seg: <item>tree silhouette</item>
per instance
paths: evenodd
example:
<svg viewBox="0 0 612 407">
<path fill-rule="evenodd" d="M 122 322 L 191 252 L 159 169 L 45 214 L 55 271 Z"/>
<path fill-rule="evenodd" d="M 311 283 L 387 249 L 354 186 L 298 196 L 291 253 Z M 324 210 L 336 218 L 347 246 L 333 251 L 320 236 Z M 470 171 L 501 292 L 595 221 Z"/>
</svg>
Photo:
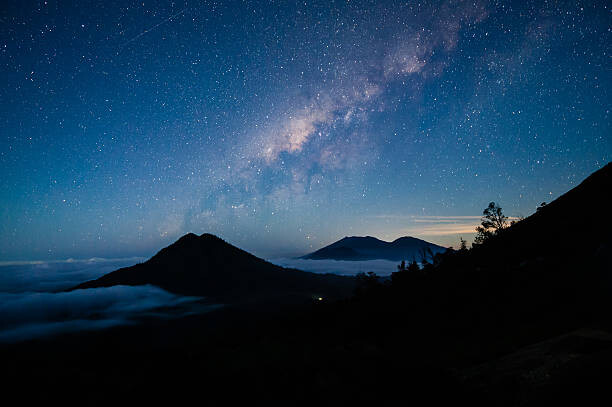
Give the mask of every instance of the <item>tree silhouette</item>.
<svg viewBox="0 0 612 407">
<path fill-rule="evenodd" d="M 494 202 L 490 202 L 487 208 L 484 209 L 481 221 L 481 226 L 476 227 L 477 234 L 475 238 L 475 243 L 481 244 L 491 237 L 497 234 L 508 226 L 508 218 L 503 213 L 501 207 Z"/>
<path fill-rule="evenodd" d="M 459 250 L 462 251 L 462 252 L 467 250 L 467 244 L 466 240 L 464 240 L 461 236 L 460 238 L 460 246 Z"/>
<path fill-rule="evenodd" d="M 379 289 L 381 285 L 379 281 L 379 277 L 373 272 L 369 272 L 365 273 L 361 272 L 356 275 L 356 284 L 355 295 L 364 295 L 371 294 L 375 292 Z"/>
<path fill-rule="evenodd" d="M 432 250 L 428 247 L 421 247 L 423 248 L 419 249 L 419 253 L 421 258 L 421 263 L 424 264 L 432 263 L 433 261 L 433 254 Z"/>
<path fill-rule="evenodd" d="M 419 274 L 421 270 L 417 262 L 413 259 L 412 261 L 407 264 L 403 259 L 401 263 L 398 267 L 398 272 L 393 272 L 391 276 L 391 283 L 397 287 L 406 285 L 409 281 L 414 281 L 414 276 Z"/>
<path fill-rule="evenodd" d="M 411 263 L 409 265 L 406 270 L 409 272 L 416 272 L 420 271 L 420 269 L 417 262 L 413 259 Z"/>
</svg>

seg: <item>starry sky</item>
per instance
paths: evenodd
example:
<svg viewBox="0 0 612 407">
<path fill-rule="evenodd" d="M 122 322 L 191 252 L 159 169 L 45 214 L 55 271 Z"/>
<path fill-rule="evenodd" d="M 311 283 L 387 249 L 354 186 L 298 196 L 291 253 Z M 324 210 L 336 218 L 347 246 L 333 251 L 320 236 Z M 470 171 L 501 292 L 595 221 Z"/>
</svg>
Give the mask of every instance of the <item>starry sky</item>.
<svg viewBox="0 0 612 407">
<path fill-rule="evenodd" d="M 186 232 L 213 233 L 261 257 L 301 255 L 348 235 L 373 235 L 388 241 L 406 234 L 457 247 L 460 236 L 471 239 L 480 214 L 490 201 L 497 201 L 509 216 L 528 216 L 540 202 L 553 200 L 612 159 L 611 89 L 612 11 L 607 1 L 237 1 L 7 1 L 0 8 L 0 261 L 69 258 L 148 256 Z"/>
</svg>

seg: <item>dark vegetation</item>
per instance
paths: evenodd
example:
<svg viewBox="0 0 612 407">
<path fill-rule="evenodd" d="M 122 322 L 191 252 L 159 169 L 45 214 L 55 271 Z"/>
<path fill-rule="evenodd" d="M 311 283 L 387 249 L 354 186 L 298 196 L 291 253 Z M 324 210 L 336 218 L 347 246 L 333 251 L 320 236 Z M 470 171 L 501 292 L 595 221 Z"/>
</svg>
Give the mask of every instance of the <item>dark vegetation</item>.
<svg viewBox="0 0 612 407">
<path fill-rule="evenodd" d="M 206 405 L 227 404 L 231 401 L 289 405 L 339 405 L 454 404 L 517 406 L 609 404 L 608 384 L 612 374 L 612 325 L 610 321 L 612 279 L 610 217 L 592 210 L 607 207 L 607 194 L 612 188 L 612 165 L 608 164 L 571 191 L 521 221 L 496 229 L 479 244 L 441 255 L 422 253 L 428 264 L 403 263 L 388 281 L 371 274 L 360 275 L 355 295 L 339 301 L 314 301 L 308 306 L 283 307 L 274 312 L 253 307 L 230 307 L 214 313 L 169 321 L 151 320 L 137 326 L 118 328 L 97 333 L 68 335 L 50 340 L 3 346 L 1 355 L 5 390 L 18 393 L 23 402 L 60 400 L 67 404 L 184 404 L 188 400 Z"/>
</svg>

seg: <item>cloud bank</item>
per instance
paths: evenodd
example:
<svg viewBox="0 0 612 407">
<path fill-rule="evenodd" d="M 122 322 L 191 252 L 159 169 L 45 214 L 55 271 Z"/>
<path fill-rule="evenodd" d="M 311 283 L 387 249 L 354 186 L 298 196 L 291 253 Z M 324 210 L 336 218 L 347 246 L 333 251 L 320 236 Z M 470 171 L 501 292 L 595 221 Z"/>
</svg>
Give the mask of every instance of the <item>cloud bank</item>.
<svg viewBox="0 0 612 407">
<path fill-rule="evenodd" d="M 77 260 L 71 259 L 60 261 L 0 262 L 0 293 L 13 293 L 33 291 L 40 292 L 58 291 L 72 287 L 84 281 L 94 279 L 119 268 L 133 265 L 144 260 L 143 258 L 111 259 L 94 258 L 85 260 Z"/>
<path fill-rule="evenodd" d="M 397 270 L 398 262 L 383 260 L 352 261 L 332 260 L 315 260 L 288 258 L 279 258 L 267 260 L 273 263 L 288 268 L 295 268 L 306 271 L 322 274 L 328 273 L 340 275 L 355 275 L 361 272 L 374 272 L 380 276 L 388 276 Z"/>
<path fill-rule="evenodd" d="M 98 288 L 57 293 L 0 293 L 0 342 L 11 342 L 74 331 L 100 329 L 133 323 L 138 318 L 144 316 L 171 316 L 172 314 L 156 312 L 162 307 L 176 307 L 199 300 L 192 297 L 179 297 L 153 286 L 139 286 L 135 287 L 116 286 L 104 288 Z"/>
<path fill-rule="evenodd" d="M 0 265 L 0 342 L 13 342 L 84 330 L 102 329 L 114 326 L 136 323 L 140 318 L 147 317 L 170 318 L 193 313 L 207 312 L 219 306 L 202 303 L 201 298 L 177 296 L 154 286 L 119 286 L 69 291 L 58 291 L 67 289 L 87 280 L 95 278 L 118 268 L 135 264 L 139 259 L 92 259 L 49 262 L 13 262 Z"/>
</svg>

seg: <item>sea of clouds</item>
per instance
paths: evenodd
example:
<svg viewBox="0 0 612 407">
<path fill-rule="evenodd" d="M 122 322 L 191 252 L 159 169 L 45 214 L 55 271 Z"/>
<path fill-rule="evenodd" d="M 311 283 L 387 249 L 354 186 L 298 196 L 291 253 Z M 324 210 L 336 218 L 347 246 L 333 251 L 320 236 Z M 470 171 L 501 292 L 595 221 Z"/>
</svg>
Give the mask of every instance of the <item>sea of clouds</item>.
<svg viewBox="0 0 612 407">
<path fill-rule="evenodd" d="M 202 298 L 178 296 L 153 286 L 119 286 L 69 291 L 67 290 L 82 282 L 93 279 L 116 269 L 138 263 L 141 259 L 91 259 L 89 260 L 72 260 L 52 262 L 17 262 L 0 264 L 0 342 L 14 342 L 74 331 L 102 329 L 114 326 L 136 323 L 140 318 L 152 316 L 166 318 L 197 312 L 205 312 L 216 306 L 200 304 Z"/>
<path fill-rule="evenodd" d="M 267 260 L 273 263 L 288 268 L 295 268 L 300 270 L 323 274 L 330 273 L 340 275 L 354 275 L 361 273 L 373 272 L 382 277 L 389 276 L 397 270 L 398 262 L 383 260 L 351 261 L 333 260 L 315 260 L 292 258 L 278 258 Z"/>
<path fill-rule="evenodd" d="M 68 290 L 82 282 L 97 278 L 116 269 L 133 265 L 144 260 L 139 258 L 121 259 L 105 259 L 96 258 L 85 260 L 72 260 L 45 262 L 0 262 L 0 343 L 14 342 L 77 331 L 103 329 L 119 325 L 133 324 L 145 317 L 170 318 L 195 313 L 207 312 L 219 306 L 204 303 L 202 298 L 178 296 L 151 285 L 131 287 L 121 286 L 74 290 Z M 355 261 L 313 260 L 289 258 L 271 259 L 274 264 L 317 273 L 331 273 L 341 275 L 353 275 L 363 272 L 374 272 L 380 276 L 388 276 L 397 269 L 397 263 L 385 260 Z"/>
</svg>

